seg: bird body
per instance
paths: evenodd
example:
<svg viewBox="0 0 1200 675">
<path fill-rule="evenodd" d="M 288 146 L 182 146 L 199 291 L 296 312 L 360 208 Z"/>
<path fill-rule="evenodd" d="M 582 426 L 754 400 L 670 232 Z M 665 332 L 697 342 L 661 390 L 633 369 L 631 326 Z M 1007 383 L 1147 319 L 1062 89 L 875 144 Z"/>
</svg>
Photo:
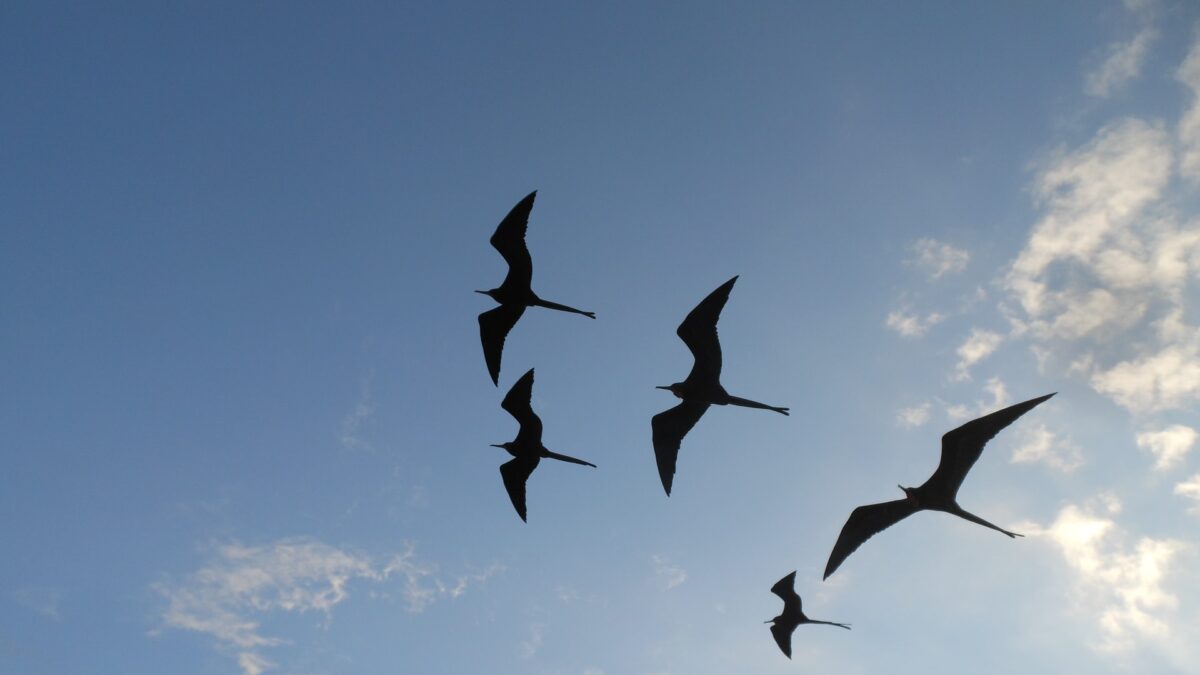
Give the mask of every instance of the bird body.
<svg viewBox="0 0 1200 675">
<path fill-rule="evenodd" d="M 980 456 L 987 442 L 1022 415 L 1054 395 L 1054 393 L 1013 405 L 968 422 L 942 436 L 942 458 L 937 469 L 922 485 L 915 487 L 897 486 L 906 494 L 903 499 L 856 507 L 847 520 L 830 555 L 824 575 L 826 580 L 851 553 L 869 538 L 909 516 L 921 510 L 943 511 L 1000 532 L 1012 538 L 1022 535 L 1003 529 L 964 509 L 957 503 L 957 493 L 966 476 Z"/>
<path fill-rule="evenodd" d="M 691 311 L 677 329 L 677 333 L 693 354 L 694 364 L 688 376 L 684 381 L 656 388 L 668 390 L 682 401 L 679 405 L 652 417 L 652 438 L 660 477 L 666 494 L 670 495 L 679 449 L 683 438 L 711 405 L 733 405 L 771 410 L 785 415 L 789 414 L 788 408 L 773 406 L 729 395 L 720 383 L 722 357 L 716 326 L 721 312 L 738 277 L 735 276 L 712 292 Z"/>
<path fill-rule="evenodd" d="M 585 315 L 594 320 L 595 314 L 541 299 L 531 288 L 532 262 L 525 240 L 528 219 L 536 196 L 536 190 L 517 203 L 500 223 L 490 240 L 491 245 L 499 252 L 509 265 L 509 271 L 501 286 L 486 291 L 480 290 L 475 291 L 490 297 L 501 305 L 478 316 L 482 346 L 490 375 L 497 386 L 504 343 L 508 334 L 527 308 L 535 306 Z"/>
<path fill-rule="evenodd" d="M 800 596 L 794 591 L 795 570 L 778 581 L 770 590 L 784 601 L 784 607 L 781 614 L 766 622 L 772 624 L 770 630 L 777 644 L 783 653 L 790 659 L 791 655 L 791 638 L 794 631 L 798 626 L 805 623 L 829 625 L 850 629 L 848 624 L 809 619 L 802 610 L 802 602 Z"/>
<path fill-rule="evenodd" d="M 501 407 L 512 415 L 520 425 L 517 437 L 512 441 L 491 446 L 504 449 L 515 458 L 500 467 L 503 483 L 514 507 L 522 520 L 526 522 L 526 482 L 543 457 L 578 464 L 595 467 L 592 463 L 551 451 L 542 444 L 542 424 L 540 418 L 533 411 L 530 404 L 535 370 L 530 369 L 510 390 L 502 402 Z"/>
</svg>

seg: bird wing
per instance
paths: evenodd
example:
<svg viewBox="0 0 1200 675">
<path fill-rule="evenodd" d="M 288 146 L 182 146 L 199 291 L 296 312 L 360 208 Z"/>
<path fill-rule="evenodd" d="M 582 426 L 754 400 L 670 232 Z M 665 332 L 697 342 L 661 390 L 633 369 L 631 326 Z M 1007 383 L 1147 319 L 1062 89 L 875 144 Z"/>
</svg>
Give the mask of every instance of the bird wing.
<svg viewBox="0 0 1200 675">
<path fill-rule="evenodd" d="M 943 435 L 941 460 L 937 469 L 921 488 L 936 489 L 942 494 L 954 497 L 969 471 L 980 456 L 987 442 L 1025 413 L 1054 395 L 1053 393 L 1004 408 L 966 423 Z"/>
<path fill-rule="evenodd" d="M 500 223 L 491 238 L 490 243 L 499 252 L 509 265 L 509 272 L 500 288 L 519 290 L 527 290 L 531 287 L 532 263 L 525 241 L 528 220 L 536 195 L 535 190 L 515 205 Z"/>
<path fill-rule="evenodd" d="M 710 404 L 694 401 L 683 401 L 682 403 L 657 415 L 652 418 L 652 435 L 657 464 L 661 480 L 666 493 L 670 494 L 676 467 L 677 455 L 683 438 L 694 426 L 708 408 Z"/>
<path fill-rule="evenodd" d="M 784 614 L 788 614 L 793 604 L 796 612 L 802 611 L 802 602 L 800 596 L 794 591 L 794 583 L 796 572 L 794 571 L 780 580 L 771 588 L 771 592 L 775 594 L 782 599 L 785 604 Z"/>
<path fill-rule="evenodd" d="M 795 630 L 796 624 L 783 625 L 781 624 L 774 624 L 769 628 L 777 644 L 783 653 L 790 659 L 792 655 L 791 652 L 791 639 L 793 631 Z"/>
<path fill-rule="evenodd" d="M 509 304 L 499 306 L 486 312 L 482 313 L 478 317 L 481 341 L 489 373 L 494 383 L 498 385 L 498 379 L 501 366 L 502 352 L 506 337 L 525 310 L 525 305 Z"/>
<path fill-rule="evenodd" d="M 677 334 L 689 348 L 694 357 L 694 365 L 686 381 L 690 383 L 718 383 L 722 365 L 721 351 L 716 326 L 721 312 L 738 277 L 735 276 L 712 292 L 691 311 L 677 329 Z"/>
<path fill-rule="evenodd" d="M 500 466 L 500 472 L 507 492 L 513 505 L 522 521 L 526 521 L 526 481 L 538 465 L 541 458 L 535 456 L 514 458 Z"/>
<path fill-rule="evenodd" d="M 853 511 L 846 522 L 830 555 L 824 575 L 825 580 L 832 575 L 844 560 L 869 538 L 919 510 L 917 506 L 905 499 L 901 499 L 882 503 L 860 506 Z"/>
<path fill-rule="evenodd" d="M 523 445 L 540 444 L 542 429 L 542 424 L 539 418 L 533 410 L 530 403 L 535 370 L 531 368 L 515 383 L 502 401 L 501 407 L 512 415 L 520 425 L 517 443 Z"/>
</svg>

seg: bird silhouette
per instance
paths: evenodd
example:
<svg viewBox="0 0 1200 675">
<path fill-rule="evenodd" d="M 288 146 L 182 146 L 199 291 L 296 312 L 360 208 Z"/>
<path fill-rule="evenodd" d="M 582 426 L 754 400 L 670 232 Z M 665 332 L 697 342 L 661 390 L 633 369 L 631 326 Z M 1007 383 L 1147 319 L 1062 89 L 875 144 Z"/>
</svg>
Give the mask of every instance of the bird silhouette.
<svg viewBox="0 0 1200 675">
<path fill-rule="evenodd" d="M 490 239 L 490 243 L 502 256 L 509 265 L 509 271 L 500 287 L 485 291 L 479 290 L 474 291 L 489 296 L 501 305 L 478 316 L 482 345 L 489 374 L 497 387 L 501 363 L 501 356 L 506 337 L 527 307 L 536 306 L 579 314 L 595 319 L 595 314 L 538 298 L 531 288 L 532 262 L 525 240 L 528 219 L 536 196 L 536 190 L 516 204 L 501 222 Z"/>
<path fill-rule="evenodd" d="M 678 453 L 683 438 L 711 405 L 733 405 L 771 410 L 788 416 L 789 408 L 777 407 L 729 395 L 720 383 L 722 356 L 716 328 L 720 314 L 738 277 L 735 276 L 715 290 L 691 311 L 677 329 L 677 333 L 693 354 L 694 364 L 687 378 L 671 385 L 656 387 L 673 392 L 683 403 L 652 417 L 652 437 L 660 477 L 667 496 L 671 491 Z"/>
<path fill-rule="evenodd" d="M 967 474 L 980 456 L 987 442 L 1025 413 L 1056 394 L 1051 393 L 994 412 L 966 423 L 943 435 L 941 460 L 937 469 L 925 483 L 915 488 L 898 486 L 905 494 L 905 498 L 882 503 L 860 506 L 853 511 L 846 522 L 830 555 L 824 575 L 826 580 L 851 553 L 870 537 L 921 510 L 943 511 L 1003 533 L 1011 538 L 1023 535 L 1005 530 L 963 509 L 956 501 L 957 493 Z"/>
<path fill-rule="evenodd" d="M 490 446 L 504 449 L 515 458 L 500 466 L 500 471 L 506 490 L 521 520 L 526 522 L 526 482 L 543 457 L 594 467 L 593 463 L 553 452 L 544 447 L 541 440 L 543 427 L 540 419 L 530 405 L 535 369 L 531 369 L 514 384 L 501 403 L 501 407 L 512 415 L 520 425 L 515 441 Z"/>
<path fill-rule="evenodd" d="M 848 624 L 809 619 L 803 612 L 801 598 L 794 590 L 795 570 L 774 584 L 770 591 L 784 600 L 784 607 L 782 613 L 766 623 L 772 624 L 770 630 L 781 651 L 790 659 L 791 655 L 791 638 L 794 631 L 799 625 L 805 623 L 829 625 L 850 629 Z"/>
</svg>

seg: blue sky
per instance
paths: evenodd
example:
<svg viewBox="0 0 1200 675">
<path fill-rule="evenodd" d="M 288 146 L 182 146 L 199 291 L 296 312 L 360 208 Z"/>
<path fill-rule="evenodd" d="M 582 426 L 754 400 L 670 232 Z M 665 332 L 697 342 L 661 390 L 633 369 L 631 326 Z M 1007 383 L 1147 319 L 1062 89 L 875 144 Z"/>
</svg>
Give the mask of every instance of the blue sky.
<svg viewBox="0 0 1200 675">
<path fill-rule="evenodd" d="M 0 415 L 4 468 L 0 476 L 0 673 L 483 673 L 555 675 L 958 672 L 1198 672 L 1200 456 L 1200 332 L 1195 303 L 1200 259 L 1200 10 L 1185 1 L 985 3 L 603 3 L 128 4 L 106 8 L 11 2 L 0 11 L 0 314 Z M 819 578 L 838 531 L 854 506 L 899 497 L 895 484 L 920 484 L 937 464 L 939 435 L 972 416 L 1051 391 L 1060 392 L 991 443 L 959 495 L 964 507 L 1028 537 L 1016 541 L 939 514 L 917 516 L 868 542 L 826 583 Z M 683 379 L 691 360 L 674 327 L 701 298 L 734 274 L 742 275 L 721 318 L 725 386 L 734 394 L 793 408 L 790 418 L 747 409 L 712 409 L 684 441 L 672 498 L 664 498 L 654 466 L 648 419 L 675 401 L 654 387 Z M 598 314 L 598 320 L 530 310 L 508 338 L 499 389 L 487 377 L 475 321 L 506 268 L 487 240 L 503 214 L 531 189 L 540 191 L 527 234 L 539 294 Z M 498 402 L 528 367 L 549 448 L 596 462 L 598 469 L 544 463 L 529 481 L 529 524 L 514 515 L 496 471 L 517 428 Z M 853 632 L 807 627 L 796 632 L 792 662 L 778 653 L 763 622 L 781 609 L 769 586 L 793 569 L 810 616 L 854 624 Z"/>
</svg>

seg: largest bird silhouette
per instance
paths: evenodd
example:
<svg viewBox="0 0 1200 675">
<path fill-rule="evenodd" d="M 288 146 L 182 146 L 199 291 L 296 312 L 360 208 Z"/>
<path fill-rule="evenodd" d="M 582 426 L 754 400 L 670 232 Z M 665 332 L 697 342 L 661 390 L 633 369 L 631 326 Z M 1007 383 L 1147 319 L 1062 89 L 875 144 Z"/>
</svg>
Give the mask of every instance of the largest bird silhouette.
<svg viewBox="0 0 1200 675">
<path fill-rule="evenodd" d="M 515 205 L 501 222 L 490 239 L 490 243 L 502 256 L 509 265 L 509 272 L 500 286 L 486 291 L 478 290 L 474 292 L 488 295 L 501 305 L 479 315 L 480 336 L 489 373 L 497 387 L 501 363 L 501 356 L 506 337 L 527 307 L 538 306 L 556 310 L 580 314 L 595 319 L 594 313 L 580 310 L 564 305 L 544 300 L 537 296 L 531 288 L 532 262 L 525 241 L 528 220 L 536 195 L 535 190 Z"/>
<path fill-rule="evenodd" d="M 693 354 L 694 364 L 687 378 L 682 382 L 656 387 L 670 391 L 683 403 L 652 417 L 652 437 L 659 473 L 666 494 L 670 495 L 681 441 L 711 405 L 733 405 L 771 410 L 788 416 L 789 408 L 777 407 L 729 395 L 720 383 L 722 356 L 716 328 L 720 314 L 738 277 L 735 276 L 715 290 L 690 312 L 677 329 L 677 333 Z"/>
<path fill-rule="evenodd" d="M 542 445 L 542 422 L 532 409 L 530 402 L 535 371 L 531 369 L 516 382 L 502 401 L 501 407 L 512 415 L 521 426 L 514 441 L 491 446 L 504 449 L 515 458 L 499 467 L 503 482 L 514 507 L 522 520 L 526 522 L 526 481 L 544 457 L 594 467 L 590 462 L 550 451 Z"/>
<path fill-rule="evenodd" d="M 841 623 L 809 619 L 803 612 L 801 599 L 794 589 L 795 570 L 777 582 L 770 590 L 784 601 L 784 608 L 781 614 L 766 622 L 772 624 L 770 630 L 778 646 L 787 657 L 791 659 L 791 638 L 794 631 L 799 625 L 805 623 L 829 625 L 850 629 L 849 625 Z"/>
<path fill-rule="evenodd" d="M 824 575 L 826 580 L 851 553 L 869 538 L 918 511 L 927 510 L 942 511 L 998 531 L 1010 537 L 1024 536 L 999 527 L 963 509 L 956 501 L 957 493 L 966 476 L 981 454 L 987 442 L 1025 413 L 1055 395 L 1053 393 L 1013 405 L 966 423 L 942 436 L 941 460 L 937 469 L 925 483 L 916 488 L 897 486 L 906 494 L 904 499 L 857 507 L 846 522 L 830 555 Z"/>
</svg>

